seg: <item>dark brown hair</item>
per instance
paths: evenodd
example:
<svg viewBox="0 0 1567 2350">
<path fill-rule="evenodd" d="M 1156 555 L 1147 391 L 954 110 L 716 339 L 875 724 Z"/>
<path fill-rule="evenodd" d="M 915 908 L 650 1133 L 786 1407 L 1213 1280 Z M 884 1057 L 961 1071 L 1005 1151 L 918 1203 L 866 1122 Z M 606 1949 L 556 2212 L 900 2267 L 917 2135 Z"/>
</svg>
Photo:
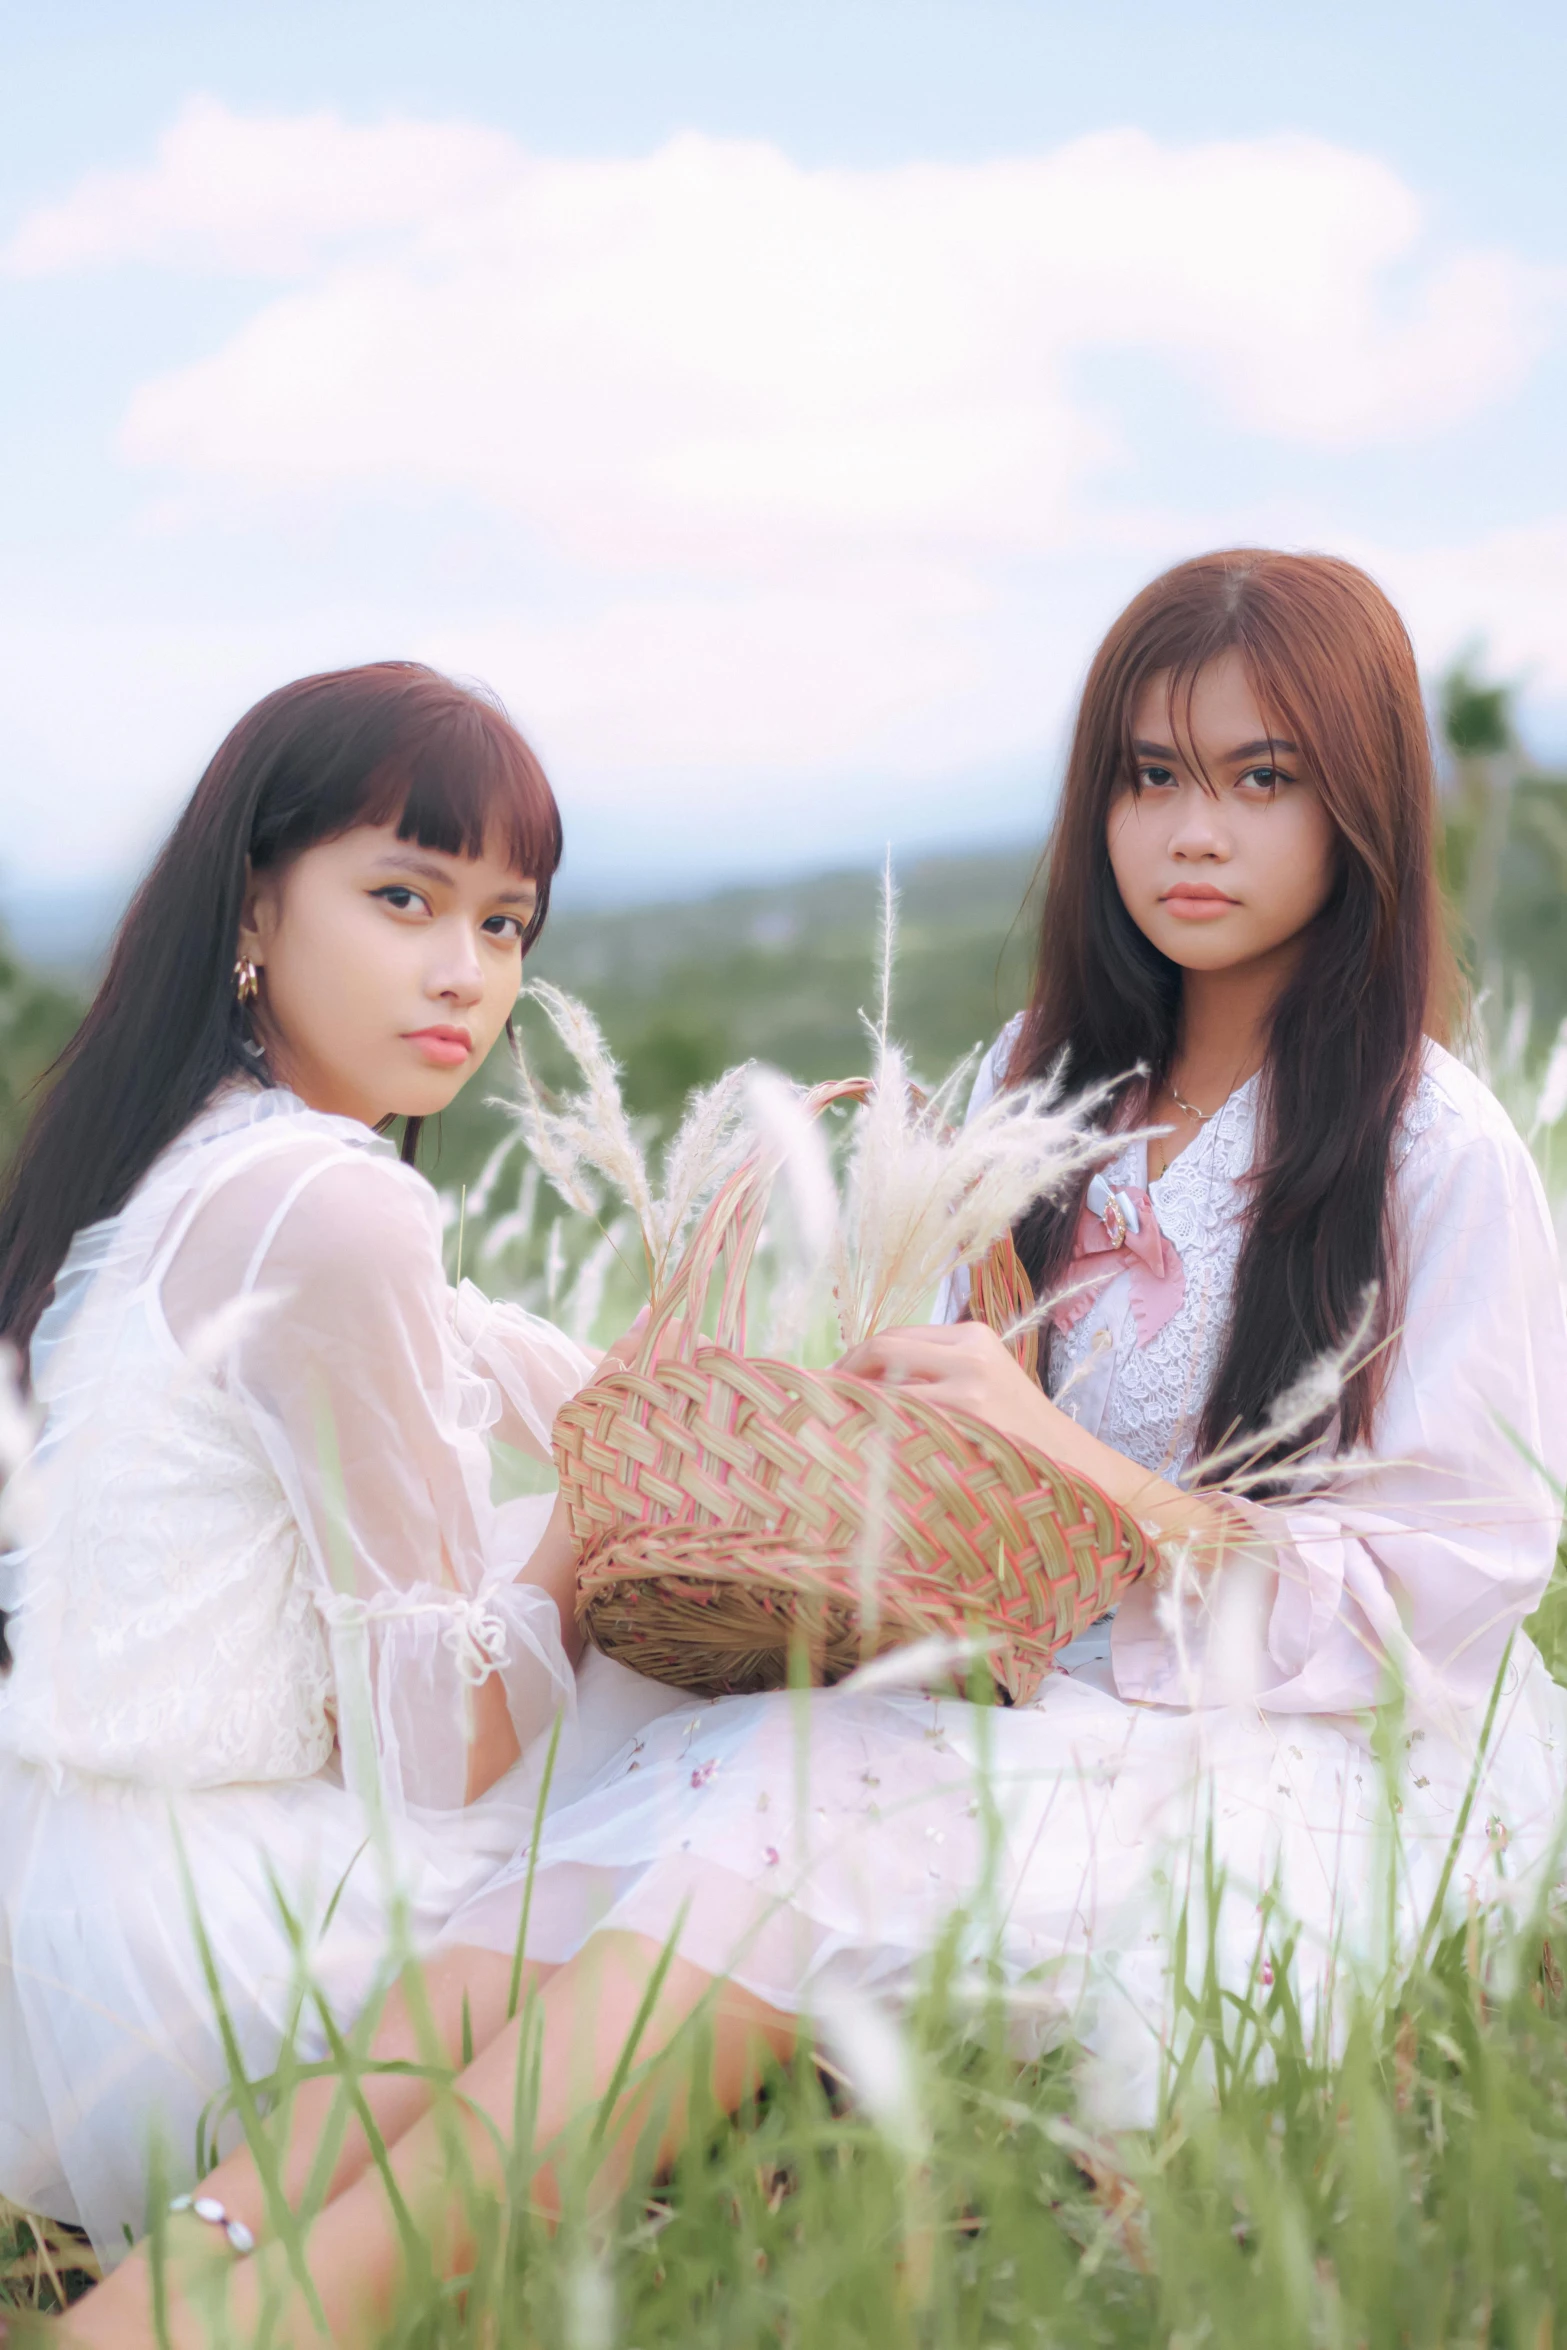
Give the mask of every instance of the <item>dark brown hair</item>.
<svg viewBox="0 0 1567 2350">
<path fill-rule="evenodd" d="M 523 945 L 531 945 L 544 921 L 563 842 L 557 805 L 538 760 L 496 702 L 415 662 L 384 662 L 295 680 L 256 703 L 221 744 L 122 921 L 98 995 L 54 1071 L 0 1195 L 0 1331 L 23 1355 L 75 1232 L 118 1211 L 159 1153 L 181 1132 L 223 1078 L 240 1073 L 271 1083 L 235 994 L 234 966 L 248 871 L 278 870 L 307 848 L 363 824 L 396 822 L 400 837 L 444 853 L 476 856 L 489 847 L 537 884 L 537 902 Z"/>
<path fill-rule="evenodd" d="M 1177 709 L 1204 665 L 1230 649 L 1239 654 L 1269 725 L 1295 743 L 1337 831 L 1337 876 L 1273 1013 L 1258 1153 L 1229 1329 L 1197 1439 L 1202 1451 L 1263 1428 L 1269 1408 L 1312 1359 L 1351 1336 L 1373 1285 L 1378 1297 L 1373 1337 L 1395 1329 L 1401 1294 L 1400 1248 L 1389 1199 L 1397 1124 L 1420 1071 L 1423 1033 L 1444 1034 L 1457 983 L 1434 872 L 1434 763 L 1413 650 L 1399 615 L 1366 573 L 1333 557 L 1235 549 L 1179 564 L 1141 592 L 1113 626 L 1089 668 L 1049 847 L 1036 983 L 1007 1071 L 1014 1083 L 1064 1062 L 1073 1087 L 1118 1079 L 1143 1063 L 1154 1087 L 1169 1073 L 1177 1043 L 1182 971 L 1146 939 L 1124 907 L 1110 864 L 1107 830 L 1112 799 L 1137 783 L 1131 712 L 1143 685 L 1166 672 Z M 1041 1294 L 1058 1281 L 1072 1250 L 1081 1192 L 1036 1206 L 1018 1232 L 1019 1251 Z M 1341 1392 L 1337 1436 L 1341 1448 L 1367 1439 L 1387 1366 L 1387 1347 L 1364 1358 Z"/>
</svg>

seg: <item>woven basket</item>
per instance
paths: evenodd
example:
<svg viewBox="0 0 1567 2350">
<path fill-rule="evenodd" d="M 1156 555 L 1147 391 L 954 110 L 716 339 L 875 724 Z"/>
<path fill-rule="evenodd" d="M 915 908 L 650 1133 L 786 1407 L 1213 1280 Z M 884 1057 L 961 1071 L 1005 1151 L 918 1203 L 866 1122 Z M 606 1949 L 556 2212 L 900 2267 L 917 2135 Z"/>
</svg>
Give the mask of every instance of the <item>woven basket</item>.
<svg viewBox="0 0 1567 2350">
<path fill-rule="evenodd" d="M 767 1189 L 757 1169 L 745 1168 L 718 1193 L 648 1326 L 635 1364 L 594 1381 L 557 1416 L 554 1451 L 580 1557 L 578 1619 L 595 1646 L 644 1675 L 705 1696 L 781 1687 L 802 1655 L 815 1682 L 833 1682 L 878 1653 L 932 1634 L 979 1637 L 1002 1697 L 1016 1703 L 1035 1692 L 1055 1652 L 1107 1608 L 1146 1565 L 1150 1548 L 1140 1528 L 1092 1483 L 967 1414 L 934 1410 L 903 1390 L 742 1353 L 744 1291 Z M 1031 1295 L 1008 1238 L 975 1273 L 974 1313 L 1002 1327 Z M 701 1333 L 711 1286 L 722 1272 L 715 1336 Z M 813 1106 L 864 1090 L 849 1083 L 818 1089 Z M 1017 1349 L 1029 1369 L 1037 1341 L 1031 1333 Z"/>
</svg>

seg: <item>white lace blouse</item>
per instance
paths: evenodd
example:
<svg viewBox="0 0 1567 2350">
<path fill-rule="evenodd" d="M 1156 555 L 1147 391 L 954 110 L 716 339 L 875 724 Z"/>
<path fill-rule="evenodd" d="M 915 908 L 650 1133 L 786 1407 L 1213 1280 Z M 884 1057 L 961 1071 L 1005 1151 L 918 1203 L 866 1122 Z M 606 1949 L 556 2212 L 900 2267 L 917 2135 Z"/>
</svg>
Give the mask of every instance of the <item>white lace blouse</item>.
<svg viewBox="0 0 1567 2350">
<path fill-rule="evenodd" d="M 1433 1042 L 1394 1147 L 1394 1201 L 1405 1254 L 1406 1294 L 1371 1448 L 1360 1458 L 1314 1455 L 1315 1480 L 1298 1500 L 1239 1504 L 1259 1535 L 1258 1561 L 1233 1561 L 1215 1587 L 1176 1606 L 1161 1576 L 1144 1578 L 1120 1604 L 1111 1645 L 1116 1687 L 1122 1697 L 1183 1705 L 1251 1700 L 1274 1712 L 1347 1712 L 1376 1704 L 1392 1662 L 1414 1701 L 1435 1710 L 1485 1699 L 1508 1636 L 1543 1592 L 1555 1552 L 1567 1466 L 1567 1345 L 1555 1235 L 1532 1158 L 1501 1107 L 1476 1077 Z M 1227 1333 L 1257 1137 L 1258 1079 L 1241 1087 L 1149 1187 L 1145 1143 L 1129 1142 L 1106 1171 L 1112 1186 L 1148 1187 L 1161 1231 L 1181 1257 L 1186 1287 L 1179 1309 L 1141 1344 L 1127 1274 L 1109 1280 L 1074 1327 L 1051 1335 L 1048 1386 L 1060 1407 L 1112 1448 L 1176 1483 L 1192 1467 L 1201 1415 Z M 992 1048 L 976 1083 L 971 1116 L 1001 1082 L 1017 1024 Z"/>
<path fill-rule="evenodd" d="M 554 1412 L 588 1375 L 589 1357 L 548 1324 L 446 1282 L 434 1192 L 361 1124 L 313 1112 L 289 1092 L 229 1085 L 152 1168 L 121 1213 L 77 1236 L 30 1356 L 43 1431 L 21 1498 L 25 1540 L 0 1565 L 14 1668 L 0 1683 L 0 1752 L 59 1769 L 180 1788 L 304 1778 L 327 1763 L 339 1734 L 350 1787 L 372 1775 L 391 1805 L 461 1806 L 464 1796 L 469 1689 L 493 1670 L 502 1674 L 519 1739 L 526 1745 L 573 1690 L 553 1601 L 519 1580 L 549 1504 L 492 1502 L 490 1432 L 547 1460 Z M 363 1698 L 355 1737 L 345 1717 L 350 1691 Z"/>
</svg>

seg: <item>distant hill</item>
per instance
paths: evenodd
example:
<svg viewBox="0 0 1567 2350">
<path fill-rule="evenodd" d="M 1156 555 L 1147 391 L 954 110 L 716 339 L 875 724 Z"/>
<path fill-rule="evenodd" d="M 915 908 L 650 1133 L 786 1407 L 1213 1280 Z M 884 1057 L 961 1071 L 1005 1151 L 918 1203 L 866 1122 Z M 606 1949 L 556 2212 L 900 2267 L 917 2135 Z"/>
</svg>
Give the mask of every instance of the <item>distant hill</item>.
<svg viewBox="0 0 1567 2350">
<path fill-rule="evenodd" d="M 725 892 L 698 901 L 553 916 L 529 969 L 591 1002 L 624 1061 L 638 1107 L 660 1110 L 735 1059 L 755 1056 L 807 1079 L 845 1073 L 865 1062 L 860 1009 L 874 1010 L 881 876 L 853 870 Z M 926 857 L 895 878 L 900 900 L 894 1024 L 924 1075 L 935 1076 L 975 1042 L 987 1041 L 1022 1000 L 1032 945 L 1030 922 L 1018 918 L 1032 875 L 1033 853 L 1021 849 L 983 855 Z"/>
</svg>

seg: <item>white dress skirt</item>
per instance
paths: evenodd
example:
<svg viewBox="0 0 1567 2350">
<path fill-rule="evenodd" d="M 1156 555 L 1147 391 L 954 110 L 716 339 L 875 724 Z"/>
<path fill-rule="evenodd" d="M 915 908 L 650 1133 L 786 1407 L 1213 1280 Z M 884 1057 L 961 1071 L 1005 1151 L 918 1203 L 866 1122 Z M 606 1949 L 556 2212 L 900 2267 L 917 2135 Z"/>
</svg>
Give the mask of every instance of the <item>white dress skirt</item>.
<svg viewBox="0 0 1567 2350">
<path fill-rule="evenodd" d="M 83 2227 L 108 2259 L 145 2228 L 151 2140 L 160 2139 L 168 2191 L 191 2183 L 198 2141 L 230 2079 L 209 1963 L 246 2072 L 264 2078 L 293 2024 L 306 2059 L 325 2047 L 307 1980 L 348 2022 L 401 1949 L 424 1949 L 530 1831 L 534 1789 L 521 1768 L 464 1805 L 469 1692 L 491 1670 L 501 1673 L 518 1736 L 529 1745 L 575 1697 L 553 1602 L 522 1580 L 550 1502 L 491 1503 L 491 1431 L 547 1460 L 554 1412 L 589 1372 L 588 1357 L 544 1323 L 445 1282 L 435 1195 L 362 1125 L 313 1113 L 286 1091 L 231 1086 L 156 1163 L 121 1213 L 77 1236 L 31 1350 L 42 1427 L 33 1460 L 5 1494 L 12 1549 L 0 1568 L 14 1668 L 0 1680 L 0 2197 Z"/>
<path fill-rule="evenodd" d="M 742 1983 L 780 2011 L 821 2013 L 846 1992 L 909 1996 L 933 1948 L 953 1936 L 962 1980 L 1004 1983 L 1025 2046 L 1073 2037 L 1087 2053 L 1084 2098 L 1104 2123 L 1149 2121 L 1180 2033 L 1173 1967 L 1182 1914 L 1191 1973 L 1212 1953 L 1227 1988 L 1266 1990 L 1288 1943 L 1306 2016 L 1330 2029 L 1353 1984 L 1373 1984 L 1417 1947 L 1430 1917 L 1526 1908 L 1562 1875 L 1567 1703 L 1519 1626 L 1544 1589 L 1555 1553 L 1567 1449 L 1567 1347 L 1554 1238 L 1533 1162 L 1479 1081 L 1433 1045 L 1396 1148 L 1397 1201 L 1409 1256 L 1406 1310 L 1370 1459 L 1324 1460 L 1308 1496 L 1245 1506 L 1257 1547 L 1197 1593 L 1166 1569 L 1131 1590 L 1115 1618 L 1081 1637 L 1029 1705 L 986 1709 L 889 1686 L 697 1702 L 647 1690 L 645 1724 L 448 1927 L 447 1940 L 511 1950 L 530 1874 L 529 1955 L 559 1963 L 601 1928 L 636 1931 Z M 1256 1086 L 1245 1086 L 1150 1189 L 1159 1225 L 1185 1270 L 1181 1308 L 1143 1341 L 1129 1274 L 1117 1275 L 1052 1351 L 1051 1385 L 1065 1407 L 1121 1452 L 1169 1475 L 1186 1468 L 1227 1316 L 1255 1134 Z M 599 1658 L 583 1669 L 579 1718 L 627 1701 L 626 1676 Z M 1114 1185 L 1145 1185 L 1144 1149 L 1132 1143 L 1109 1172 Z"/>
</svg>

